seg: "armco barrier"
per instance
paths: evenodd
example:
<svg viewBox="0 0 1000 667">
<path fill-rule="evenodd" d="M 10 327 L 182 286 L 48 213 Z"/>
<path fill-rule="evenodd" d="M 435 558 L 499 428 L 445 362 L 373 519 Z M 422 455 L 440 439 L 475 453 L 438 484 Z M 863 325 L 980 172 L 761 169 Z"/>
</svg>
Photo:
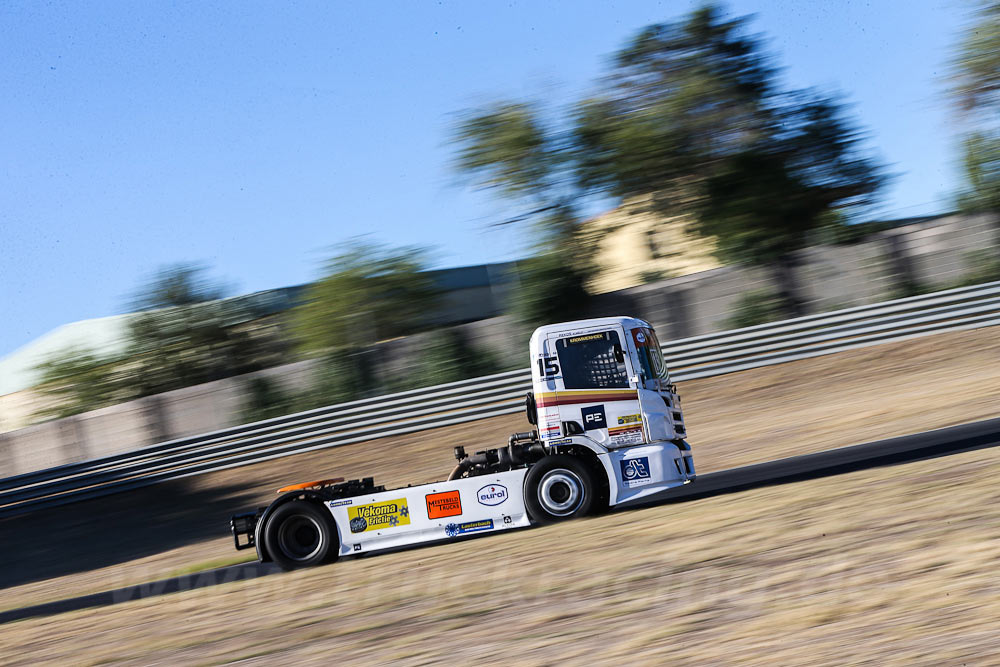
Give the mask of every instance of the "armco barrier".
<svg viewBox="0 0 1000 667">
<path fill-rule="evenodd" d="M 524 394 L 530 387 L 530 371 L 520 370 L 340 404 L 191 437 L 169 441 L 135 451 L 39 471 L 0 480 L 0 518 L 150 485 L 155 483 L 258 462 L 298 453 L 520 412 Z M 675 382 L 706 377 L 941 332 L 1000 325 L 1000 282 L 968 287 L 674 341 L 663 348 Z"/>
</svg>

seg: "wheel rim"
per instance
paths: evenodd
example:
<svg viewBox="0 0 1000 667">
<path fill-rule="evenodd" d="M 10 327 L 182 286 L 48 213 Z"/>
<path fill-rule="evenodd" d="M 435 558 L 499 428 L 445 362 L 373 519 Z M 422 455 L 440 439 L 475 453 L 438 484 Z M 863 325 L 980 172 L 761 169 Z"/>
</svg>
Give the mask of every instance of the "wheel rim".
<svg viewBox="0 0 1000 667">
<path fill-rule="evenodd" d="M 542 478 L 538 488 L 538 499 L 543 508 L 549 513 L 555 516 L 566 516 L 571 514 L 579 508 L 584 499 L 584 487 L 581 478 L 570 470 L 558 469 L 547 472 Z"/>
<path fill-rule="evenodd" d="M 302 515 L 294 515 L 282 522 L 278 534 L 278 542 L 283 553 L 289 558 L 295 561 L 305 561 L 311 558 L 321 549 L 323 541 L 321 528 L 314 518 Z"/>
</svg>

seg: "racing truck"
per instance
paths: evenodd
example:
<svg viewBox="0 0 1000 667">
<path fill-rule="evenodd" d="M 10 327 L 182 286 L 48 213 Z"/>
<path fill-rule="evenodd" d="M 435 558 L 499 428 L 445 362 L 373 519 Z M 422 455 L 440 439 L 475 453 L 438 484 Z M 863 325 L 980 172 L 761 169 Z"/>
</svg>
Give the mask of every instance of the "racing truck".
<svg viewBox="0 0 1000 667">
<path fill-rule="evenodd" d="M 237 549 L 255 548 L 259 559 L 290 569 L 316 565 L 349 555 L 359 555 L 406 546 L 560 521 L 630 503 L 661 491 L 692 482 L 696 475 L 676 386 L 672 384 L 655 332 L 648 322 L 630 317 L 606 317 L 548 325 L 536 329 L 530 339 L 532 387 L 525 400 L 526 418 L 535 429 L 511 435 L 506 445 L 469 454 L 462 446 L 454 448 L 457 464 L 446 480 L 391 490 L 375 484 L 373 479 L 327 479 L 286 486 L 269 506 L 231 517 L 231 528 Z"/>
</svg>

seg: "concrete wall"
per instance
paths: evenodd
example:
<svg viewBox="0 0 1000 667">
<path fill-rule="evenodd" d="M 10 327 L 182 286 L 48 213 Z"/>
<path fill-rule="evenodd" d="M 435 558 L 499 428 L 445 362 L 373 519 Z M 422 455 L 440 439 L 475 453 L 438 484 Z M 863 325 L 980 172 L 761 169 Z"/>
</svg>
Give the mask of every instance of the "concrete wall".
<svg viewBox="0 0 1000 667">
<path fill-rule="evenodd" d="M 269 377 L 290 391 L 308 388 L 316 361 L 301 361 L 242 376 L 173 391 L 71 417 L 0 434 L 0 476 L 7 476 L 140 448 L 160 441 L 222 429 L 239 423 L 247 382 L 255 376 Z M 997 220 L 988 216 L 964 217 L 954 216 L 891 230 L 859 244 L 808 248 L 801 252 L 797 273 L 809 311 L 816 312 L 877 302 L 895 296 L 901 272 L 909 272 L 918 283 L 931 286 L 951 285 L 971 268 L 968 264 L 970 251 L 1000 247 Z M 732 315 L 739 296 L 748 291 L 773 291 L 775 287 L 770 271 L 757 267 L 725 267 L 597 296 L 586 316 L 634 315 L 651 321 L 665 341 L 721 330 Z M 489 350 L 513 366 L 528 367 L 527 331 L 504 315 L 455 327 L 475 347 Z M 408 372 L 429 333 L 377 344 L 372 354 L 383 377 Z"/>
</svg>

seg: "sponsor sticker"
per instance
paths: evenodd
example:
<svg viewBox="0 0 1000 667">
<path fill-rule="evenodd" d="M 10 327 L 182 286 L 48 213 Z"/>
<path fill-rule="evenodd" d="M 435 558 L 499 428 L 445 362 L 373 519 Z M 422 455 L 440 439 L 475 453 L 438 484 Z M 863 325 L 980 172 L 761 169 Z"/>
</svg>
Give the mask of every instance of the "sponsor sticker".
<svg viewBox="0 0 1000 667">
<path fill-rule="evenodd" d="M 409 509 L 405 498 L 401 498 L 347 508 L 350 521 L 350 528 L 352 533 L 359 533 L 397 527 L 410 524 Z"/>
<path fill-rule="evenodd" d="M 567 342 L 570 344 L 577 344 L 597 340 L 603 340 L 606 338 L 604 333 L 598 333 L 594 334 L 569 338 Z"/>
<path fill-rule="evenodd" d="M 617 417 L 617 425 L 630 424 L 641 424 L 642 419 L 640 414 L 635 414 L 633 415 L 626 415 Z"/>
<path fill-rule="evenodd" d="M 353 550 L 356 551 L 360 551 L 363 549 L 362 548 L 361 544 L 354 544 L 353 546 Z"/>
<path fill-rule="evenodd" d="M 563 439 L 552 440 L 548 442 L 548 446 L 553 446 L 565 444 L 570 444 L 574 441 L 570 438 L 565 438 Z"/>
<path fill-rule="evenodd" d="M 589 430 L 602 429 L 607 427 L 605 411 L 603 404 L 602 405 L 587 407 L 581 409 L 584 426 L 584 431 Z"/>
<path fill-rule="evenodd" d="M 492 484 L 480 488 L 477 492 L 477 498 L 479 503 L 483 505 L 492 506 L 500 505 L 507 500 L 509 494 L 505 486 L 498 484 Z"/>
<path fill-rule="evenodd" d="M 462 523 L 457 524 L 453 523 L 448 524 L 445 529 L 447 536 L 454 537 L 459 535 L 491 530 L 494 528 L 493 520 L 489 519 L 487 520 L 481 520 Z"/>
<path fill-rule="evenodd" d="M 631 459 L 625 459 L 620 461 L 621 477 L 626 488 L 631 488 L 651 483 L 652 482 L 649 465 L 648 457 L 639 457 Z"/>
<path fill-rule="evenodd" d="M 635 423 L 609 427 L 608 431 L 611 441 L 616 444 L 633 444 L 643 441 L 642 423 L 634 424 Z"/>
<path fill-rule="evenodd" d="M 328 506 L 332 508 L 333 507 L 352 505 L 353 501 L 352 499 L 343 499 L 339 500 L 328 501 Z"/>
<path fill-rule="evenodd" d="M 459 490 L 452 491 L 429 494 L 425 495 L 428 515 L 428 519 L 437 519 L 447 517 L 462 515 L 462 508 Z"/>
<path fill-rule="evenodd" d="M 641 444 L 645 442 L 644 436 L 641 427 L 637 429 L 624 431 L 613 433 L 609 432 L 609 441 L 611 445 L 620 446 L 624 445 Z"/>
</svg>

